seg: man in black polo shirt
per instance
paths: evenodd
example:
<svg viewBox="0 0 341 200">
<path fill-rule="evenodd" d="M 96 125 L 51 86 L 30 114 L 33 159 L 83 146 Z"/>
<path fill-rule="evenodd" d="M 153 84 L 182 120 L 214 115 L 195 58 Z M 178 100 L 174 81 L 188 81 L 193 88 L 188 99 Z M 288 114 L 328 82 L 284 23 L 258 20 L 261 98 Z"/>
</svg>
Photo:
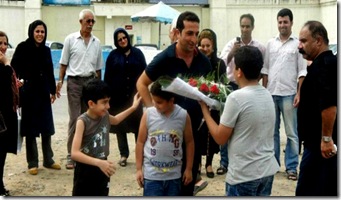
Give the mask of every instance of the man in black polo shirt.
<svg viewBox="0 0 341 200">
<path fill-rule="evenodd" d="M 300 42 L 298 47 L 304 58 L 313 61 L 311 65 L 307 67 L 307 74 L 300 89 L 300 102 L 297 113 L 298 117 L 298 132 L 299 136 L 304 142 L 304 151 L 300 166 L 300 171 L 296 191 L 297 196 L 338 196 L 337 173 L 337 150 L 334 146 L 337 142 L 337 125 L 336 121 L 337 117 L 337 59 L 329 49 L 328 46 L 329 41 L 327 31 L 323 25 L 317 21 L 307 21 L 304 25 L 300 32 L 299 39 Z"/>
<path fill-rule="evenodd" d="M 148 88 L 148 86 L 160 76 L 167 75 L 175 78 L 179 75 L 186 76 L 192 76 L 197 77 L 208 74 L 211 70 L 210 62 L 207 57 L 198 50 L 197 45 L 197 37 L 199 33 L 199 26 L 200 20 L 196 14 L 188 11 L 180 14 L 177 21 L 176 29 L 177 41 L 155 57 L 142 74 L 137 82 L 137 89 L 143 100 L 144 106 L 148 107 L 153 106 L 152 100 Z M 191 118 L 193 135 L 195 144 L 195 152 L 192 170 L 192 182 L 188 185 L 182 185 L 181 192 L 181 196 L 193 196 L 193 191 L 199 165 L 199 160 L 201 159 L 199 143 L 200 139 L 198 136 L 197 131 L 202 119 L 202 114 L 200 106 L 197 101 L 183 97 L 177 96 L 175 102 L 180 106 L 186 109 Z M 182 172 L 184 172 L 186 165 L 186 152 L 184 152 Z"/>
</svg>

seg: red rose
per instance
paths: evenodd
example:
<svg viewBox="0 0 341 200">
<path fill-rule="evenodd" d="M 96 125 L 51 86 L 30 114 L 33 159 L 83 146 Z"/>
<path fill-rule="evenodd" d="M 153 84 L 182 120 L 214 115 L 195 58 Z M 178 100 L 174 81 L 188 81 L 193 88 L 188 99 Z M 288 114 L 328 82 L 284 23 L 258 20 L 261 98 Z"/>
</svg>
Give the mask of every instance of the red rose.
<svg viewBox="0 0 341 200">
<path fill-rule="evenodd" d="M 204 83 L 202 85 L 201 83 L 199 90 L 204 93 L 206 94 L 210 91 L 209 90 L 208 86 Z"/>
<path fill-rule="evenodd" d="M 197 87 L 197 83 L 198 84 L 196 79 L 192 78 L 189 79 L 189 84 L 194 87 Z"/>
<path fill-rule="evenodd" d="M 217 85 L 214 85 L 210 87 L 210 92 L 217 95 L 220 93 L 219 87 L 218 89 Z"/>
</svg>

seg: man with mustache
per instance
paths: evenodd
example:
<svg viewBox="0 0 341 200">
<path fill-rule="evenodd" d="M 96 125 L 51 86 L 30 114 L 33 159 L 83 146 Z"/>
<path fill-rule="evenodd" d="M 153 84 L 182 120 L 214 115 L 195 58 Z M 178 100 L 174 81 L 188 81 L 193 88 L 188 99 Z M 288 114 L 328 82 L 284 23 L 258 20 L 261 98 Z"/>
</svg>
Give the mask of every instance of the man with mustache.
<svg viewBox="0 0 341 200">
<path fill-rule="evenodd" d="M 299 137 L 304 140 L 304 150 L 300 166 L 300 171 L 296 191 L 296 196 L 337 196 L 338 192 L 337 155 L 336 157 L 337 149 L 336 145 L 338 141 L 337 136 L 337 125 L 336 121 L 337 117 L 337 57 L 329 50 L 328 45 L 329 41 L 327 31 L 323 25 L 317 21 L 307 21 L 304 25 L 299 34 L 299 51 L 305 59 L 312 61 L 311 65 L 307 69 L 308 72 L 302 85 L 300 93 L 301 100 L 297 110 L 298 120 L 298 129 Z"/>
<path fill-rule="evenodd" d="M 67 94 L 68 100 L 69 122 L 68 126 L 67 159 L 66 169 L 74 169 L 74 163 L 71 159 L 70 155 L 72 142 L 75 130 L 76 120 L 79 115 L 87 110 L 85 103 L 81 100 L 82 94 L 83 84 L 90 79 L 97 77 L 101 80 L 102 55 L 100 40 L 91 33 L 95 22 L 95 17 L 93 11 L 88 9 L 83 9 L 79 15 L 79 22 L 81 26 L 81 30 L 69 35 L 65 39 L 60 61 L 60 67 L 59 80 L 57 84 L 57 97 L 59 98 L 65 75 L 67 75 Z"/>
<path fill-rule="evenodd" d="M 281 113 L 284 121 L 285 131 L 287 138 L 284 161 L 288 180 L 297 180 L 297 168 L 299 160 L 299 141 L 297 131 L 297 106 L 299 105 L 300 97 L 300 89 L 305 76 L 307 63 L 299 53 L 297 48 L 299 41 L 292 33 L 293 19 L 293 15 L 290 9 L 284 8 L 277 13 L 277 22 L 279 33 L 279 35 L 269 40 L 267 44 L 264 60 L 264 65 L 261 71 L 263 75 L 263 86 L 267 88 L 271 94 L 275 104 L 276 118 L 274 134 L 274 146 L 275 156 L 279 165 L 280 165 L 280 123 Z"/>
</svg>

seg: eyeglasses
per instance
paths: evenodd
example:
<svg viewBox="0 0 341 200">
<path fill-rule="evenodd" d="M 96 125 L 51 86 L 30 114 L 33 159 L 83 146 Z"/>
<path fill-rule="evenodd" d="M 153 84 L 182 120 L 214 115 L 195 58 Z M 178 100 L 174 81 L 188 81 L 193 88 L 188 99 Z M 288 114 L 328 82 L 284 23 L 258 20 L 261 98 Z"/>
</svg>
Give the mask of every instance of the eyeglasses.
<svg viewBox="0 0 341 200">
<path fill-rule="evenodd" d="M 94 23 L 97 22 L 93 19 L 89 19 L 85 21 L 89 24 L 90 24 L 91 21 L 94 25 Z"/>
<path fill-rule="evenodd" d="M 123 37 L 119 39 L 118 38 L 118 42 L 122 42 L 122 41 L 127 39 L 127 37 L 123 36 L 125 37 Z"/>
</svg>

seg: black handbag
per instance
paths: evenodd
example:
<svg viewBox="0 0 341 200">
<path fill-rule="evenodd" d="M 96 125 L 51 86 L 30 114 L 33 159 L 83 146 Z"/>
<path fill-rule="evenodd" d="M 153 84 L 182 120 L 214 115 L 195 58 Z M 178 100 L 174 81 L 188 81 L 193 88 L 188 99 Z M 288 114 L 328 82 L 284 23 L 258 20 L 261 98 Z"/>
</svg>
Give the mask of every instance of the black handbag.
<svg viewBox="0 0 341 200">
<path fill-rule="evenodd" d="M 7 131 L 7 129 L 5 121 L 3 116 L 1 112 L 0 113 L 0 133 L 2 133 L 6 131 Z"/>
</svg>

